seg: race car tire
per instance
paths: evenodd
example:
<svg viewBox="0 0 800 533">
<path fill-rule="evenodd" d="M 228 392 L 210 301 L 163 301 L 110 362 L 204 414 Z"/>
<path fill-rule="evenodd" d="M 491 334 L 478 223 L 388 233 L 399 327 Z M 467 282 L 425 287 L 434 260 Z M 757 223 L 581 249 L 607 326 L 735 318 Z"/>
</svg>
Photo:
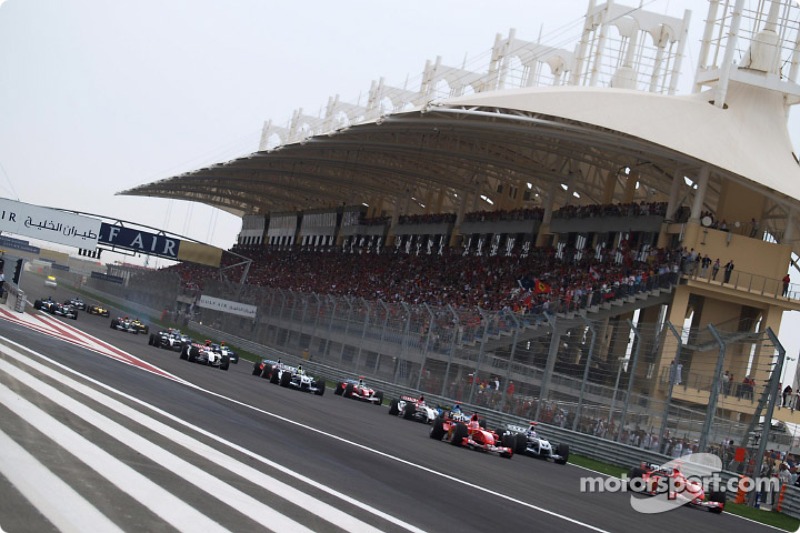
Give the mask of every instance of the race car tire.
<svg viewBox="0 0 800 533">
<path fill-rule="evenodd" d="M 317 381 L 316 380 L 315 385 L 317 389 L 314 394 L 320 396 L 324 395 L 326 387 L 326 381 L 323 379 L 321 379 Z"/>
<path fill-rule="evenodd" d="M 390 403 L 389 410 L 389 414 L 392 415 L 397 415 L 399 414 L 399 410 L 398 406 L 399 402 L 397 399 L 393 399 Z"/>
<path fill-rule="evenodd" d="M 727 495 L 725 491 L 714 491 L 709 494 L 708 501 L 717 503 L 726 504 Z M 713 508 L 708 511 L 717 514 L 721 514 L 724 510 L 721 508 Z"/>
<path fill-rule="evenodd" d="M 443 419 L 441 417 L 437 417 L 434 421 L 431 428 L 430 433 L 430 438 L 438 440 L 442 440 L 445 434 Z"/>
<path fill-rule="evenodd" d="M 481 429 L 486 429 L 486 420 L 482 418 L 480 419 L 479 420 L 479 427 L 483 428 Z"/>
<path fill-rule="evenodd" d="M 180 359 L 183 360 L 188 360 L 188 347 L 186 348 L 181 350 L 179 354 Z"/>
<path fill-rule="evenodd" d="M 42 305 L 42 301 L 40 300 L 35 300 L 34 305 L 34 309 L 37 310 L 41 309 Z"/>
<path fill-rule="evenodd" d="M 517 443 L 516 434 L 506 431 L 500 433 L 499 431 L 497 432 L 500 437 L 500 444 L 505 447 L 511 448 L 516 454 L 516 445 Z"/>
<path fill-rule="evenodd" d="M 348 383 L 345 388 L 344 391 L 343 396 L 348 398 L 352 398 L 353 393 L 355 387 L 353 383 Z"/>
<path fill-rule="evenodd" d="M 559 443 L 556 448 L 556 454 L 560 456 L 560 459 L 554 461 L 558 464 L 563 465 L 567 464 L 569 457 L 570 450 L 569 449 L 569 445 L 565 443 Z"/>
<path fill-rule="evenodd" d="M 283 387 L 289 387 L 292 377 L 291 373 L 285 371 L 281 374 L 280 379 L 280 386 Z"/>
<path fill-rule="evenodd" d="M 188 361 L 191 362 L 196 362 L 199 355 L 199 349 L 195 347 L 191 346 L 187 348 L 188 356 Z"/>
<path fill-rule="evenodd" d="M 334 391 L 334 394 L 339 396 L 343 395 L 344 389 L 345 388 L 343 383 L 338 383 Z"/>
<path fill-rule="evenodd" d="M 254 365 L 252 372 L 252 375 L 256 375 L 260 377 L 263 377 L 263 370 L 258 362 L 257 361 Z"/>
<path fill-rule="evenodd" d="M 415 404 L 410 402 L 406 402 L 405 408 L 403 416 L 404 419 L 409 420 L 413 419 L 416 413 L 416 406 Z"/>
<path fill-rule="evenodd" d="M 277 364 L 270 369 L 270 383 L 275 384 L 279 384 L 280 382 L 280 377 L 283 375 L 278 371 Z"/>
<path fill-rule="evenodd" d="M 464 438 L 468 437 L 469 433 L 466 424 L 459 422 L 457 422 L 453 431 L 452 437 L 451 444 L 455 446 L 462 446 Z"/>
<path fill-rule="evenodd" d="M 148 345 L 152 346 L 156 346 L 155 335 L 156 334 L 150 334 L 149 338 L 148 339 Z"/>
<path fill-rule="evenodd" d="M 143 332 L 145 335 L 149 334 L 149 326 L 145 326 L 143 330 Z"/>
<path fill-rule="evenodd" d="M 255 373 L 259 375 L 263 379 L 269 380 L 271 376 L 274 371 L 274 367 L 269 364 L 264 364 L 261 369 L 256 368 Z"/>
<path fill-rule="evenodd" d="M 528 439 L 526 434 L 522 433 L 516 433 L 515 436 L 515 444 L 513 447 L 515 454 L 525 454 L 527 450 L 528 443 Z"/>
<path fill-rule="evenodd" d="M 628 478 L 628 490 L 632 492 L 636 492 L 636 485 L 640 485 L 640 483 L 634 484 L 633 481 L 637 479 L 642 480 L 644 474 L 644 470 L 638 467 L 634 467 L 629 471 Z"/>
<path fill-rule="evenodd" d="M 72 317 L 70 317 L 74 320 L 77 320 L 78 316 L 78 312 L 76 311 Z"/>
<path fill-rule="evenodd" d="M 382 391 L 377 391 L 374 396 L 377 400 L 374 405 L 381 406 L 383 402 L 383 396 L 384 396 Z"/>
<path fill-rule="evenodd" d="M 230 360 L 229 356 L 223 356 L 220 363 L 219 367 L 221 370 L 228 371 L 230 364 Z"/>
</svg>

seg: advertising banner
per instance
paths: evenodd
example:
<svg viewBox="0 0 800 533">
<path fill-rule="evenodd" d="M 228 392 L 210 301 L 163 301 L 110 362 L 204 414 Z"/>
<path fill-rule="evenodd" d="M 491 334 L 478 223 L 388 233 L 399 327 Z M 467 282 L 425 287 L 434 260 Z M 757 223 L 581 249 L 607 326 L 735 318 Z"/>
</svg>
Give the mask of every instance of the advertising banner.
<svg viewBox="0 0 800 533">
<path fill-rule="evenodd" d="M 96 219 L 48 208 L 36 206 L 3 198 L 0 198 L 0 231 L 22 235 L 46 241 L 88 250 L 95 250 L 100 232 L 101 221 Z"/>
<path fill-rule="evenodd" d="M 199 307 L 208 309 L 232 314 L 249 318 L 256 318 L 257 307 L 252 305 L 202 295 L 197 304 Z"/>
</svg>

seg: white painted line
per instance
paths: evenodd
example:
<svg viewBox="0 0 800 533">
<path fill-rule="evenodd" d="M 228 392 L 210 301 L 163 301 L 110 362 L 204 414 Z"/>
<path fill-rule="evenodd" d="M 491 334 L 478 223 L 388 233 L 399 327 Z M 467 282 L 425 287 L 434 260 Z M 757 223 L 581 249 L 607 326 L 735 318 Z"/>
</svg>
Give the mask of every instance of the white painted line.
<svg viewBox="0 0 800 533">
<path fill-rule="evenodd" d="M 0 403 L 35 427 L 42 428 L 50 438 L 71 454 L 147 507 L 154 513 L 177 529 L 183 531 L 202 531 L 206 532 L 227 531 L 220 525 L 109 454 L 100 448 L 4 385 L 0 384 Z M 88 526 L 84 530 L 102 530 Z"/>
<path fill-rule="evenodd" d="M 248 510 L 247 515 L 252 519 L 278 531 L 312 532 L 308 529 L 254 498 L 211 475 L 180 457 L 152 443 L 138 434 L 98 413 L 49 385 L 42 382 L 6 361 L 0 360 L 0 369 L 121 442 L 130 447 L 224 503 L 235 501 Z M 273 493 L 346 530 L 378 533 L 378 529 L 251 467 L 245 465 L 209 446 L 107 396 L 68 378 L 62 378 L 68 386 L 128 418 L 187 448 L 188 451 L 213 460 L 217 464 Z"/>
<path fill-rule="evenodd" d="M 123 531 L 61 479 L 52 472 L 5 433 L 0 430 L 0 471 L 20 492 L 30 502 L 60 531 L 66 533 L 82 533 L 88 529 L 110 533 Z"/>
</svg>

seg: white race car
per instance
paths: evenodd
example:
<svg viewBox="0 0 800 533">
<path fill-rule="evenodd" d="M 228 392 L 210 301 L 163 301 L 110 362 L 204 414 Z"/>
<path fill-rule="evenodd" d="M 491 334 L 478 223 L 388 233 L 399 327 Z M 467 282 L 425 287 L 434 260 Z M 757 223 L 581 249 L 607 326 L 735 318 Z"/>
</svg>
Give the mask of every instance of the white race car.
<svg viewBox="0 0 800 533">
<path fill-rule="evenodd" d="M 431 424 L 441 414 L 440 410 L 429 406 L 425 402 L 424 397 L 416 398 L 406 395 L 402 395 L 399 399 L 395 399 L 390 402 L 389 414 L 399 416 L 405 419 L 418 421 L 424 423 Z"/>
<path fill-rule="evenodd" d="M 213 350 L 209 342 L 205 344 L 193 343 L 184 345 L 180 353 L 180 358 L 188 361 L 217 367 L 222 370 L 229 370 L 230 360 L 229 356 L 220 353 Z"/>
<path fill-rule="evenodd" d="M 510 424 L 507 427 L 508 429 L 502 436 L 506 442 L 509 435 L 515 433 L 516 441 L 514 452 L 518 454 L 522 454 L 541 459 L 550 460 L 558 464 L 566 464 L 569 457 L 569 446 L 565 442 L 554 446 L 546 439 L 541 437 L 536 431 L 537 422 L 531 422 L 527 429 L 523 427 Z"/>
<path fill-rule="evenodd" d="M 283 387 L 292 388 L 317 395 L 323 395 L 326 388 L 326 383 L 324 379 L 318 379 L 309 375 L 300 367 L 295 367 L 283 364 L 279 360 L 269 371 L 269 378 L 271 383 L 278 384 Z"/>
<path fill-rule="evenodd" d="M 119 318 L 112 319 L 110 323 L 110 328 L 134 334 L 139 334 L 139 329 L 135 325 L 132 320 L 126 317 L 117 317 Z"/>
</svg>

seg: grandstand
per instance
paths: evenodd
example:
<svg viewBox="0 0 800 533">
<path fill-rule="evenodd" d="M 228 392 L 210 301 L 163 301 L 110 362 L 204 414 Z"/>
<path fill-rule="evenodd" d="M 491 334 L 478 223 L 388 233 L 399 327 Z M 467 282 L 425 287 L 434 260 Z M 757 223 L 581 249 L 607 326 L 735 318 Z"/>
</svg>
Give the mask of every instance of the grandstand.
<svg viewBox="0 0 800 533">
<path fill-rule="evenodd" d="M 433 61 L 426 64 L 418 91 L 400 90 L 375 81 L 366 107 L 331 100 L 323 117 L 309 117 L 298 111 L 285 129 L 267 122 L 258 153 L 141 186 L 121 194 L 200 201 L 243 217 L 235 252 L 255 259 L 244 285 L 200 266 L 184 264 L 164 273 L 181 288 L 159 292 L 185 313 L 200 293 L 257 306 L 257 318 L 247 319 L 202 309 L 198 319 L 230 334 L 293 351 L 417 389 L 614 438 L 666 443 L 670 439 L 699 437 L 701 446 L 729 438 L 744 439 L 765 408 L 759 399 L 775 392 L 784 354 L 777 340 L 783 312 L 800 309 L 800 289 L 783 278 L 799 249 L 800 170 L 786 127 L 787 113 L 799 100 L 800 7 L 788 0 L 759 3 L 756 11 L 743 9 L 743 1 L 710 1 L 692 94 L 675 94 L 690 17 L 676 18 L 614 3 L 590 4 L 582 37 L 573 51 L 518 39 L 515 32 L 495 41 L 486 72 L 470 72 Z M 785 409 L 779 416 L 800 424 L 800 415 Z"/>
</svg>

